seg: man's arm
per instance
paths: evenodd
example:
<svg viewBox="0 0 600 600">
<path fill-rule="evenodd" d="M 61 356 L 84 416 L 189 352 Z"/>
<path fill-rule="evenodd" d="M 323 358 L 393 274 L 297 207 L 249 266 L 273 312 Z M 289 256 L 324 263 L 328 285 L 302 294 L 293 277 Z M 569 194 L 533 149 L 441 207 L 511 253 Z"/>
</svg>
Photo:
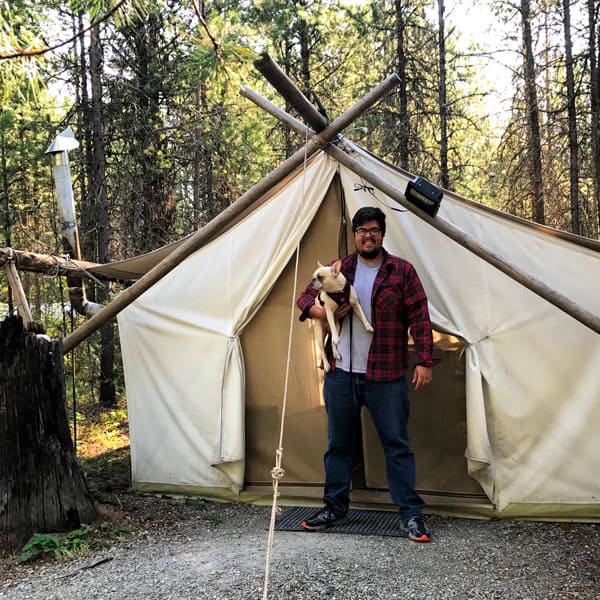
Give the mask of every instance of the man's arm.
<svg viewBox="0 0 600 600">
<path fill-rule="evenodd" d="M 307 318 L 311 318 L 310 311 L 313 308 L 319 308 L 315 306 L 315 299 L 318 293 L 309 284 L 304 291 L 300 295 L 297 300 L 297 305 L 301 312 L 299 320 L 302 321 L 306 320 Z"/>
<path fill-rule="evenodd" d="M 415 344 L 415 367 L 412 380 L 416 390 L 421 389 L 430 383 L 432 379 L 433 353 L 433 341 L 432 328 L 428 310 L 427 299 L 419 278 L 415 271 L 411 267 L 405 296 L 408 307 L 408 325 Z"/>
<path fill-rule="evenodd" d="M 316 304 L 315 303 L 315 299 L 318 294 L 319 293 L 310 286 L 309 285 L 299 297 L 297 301 L 298 306 L 302 312 L 300 317 L 300 321 L 305 321 L 308 317 L 313 319 L 317 318 L 326 322 L 327 320 L 325 308 Z M 339 305 L 335 312 L 336 319 L 340 319 L 347 315 L 351 308 L 350 304 L 344 303 Z"/>
</svg>

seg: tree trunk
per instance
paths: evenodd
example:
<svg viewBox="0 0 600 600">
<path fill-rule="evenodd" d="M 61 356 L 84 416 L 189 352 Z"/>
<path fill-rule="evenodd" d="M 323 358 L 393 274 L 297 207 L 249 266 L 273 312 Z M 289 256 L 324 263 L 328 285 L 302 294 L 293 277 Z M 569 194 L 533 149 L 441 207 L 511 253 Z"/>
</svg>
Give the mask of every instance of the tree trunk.
<svg viewBox="0 0 600 600">
<path fill-rule="evenodd" d="M 214 151 L 213 137 L 214 133 L 209 126 L 207 128 L 205 116 L 210 114 L 207 85 L 203 84 L 200 91 L 200 99 L 204 125 L 204 138 L 200 142 L 200 152 L 202 169 L 201 182 L 203 214 L 202 213 L 203 220 L 202 225 L 211 220 L 214 216 L 220 212 L 219 200 L 216 196 L 215 191 L 215 168 L 213 155 Z"/>
<path fill-rule="evenodd" d="M 78 83 L 76 87 L 77 123 L 78 138 L 81 142 L 81 148 L 79 166 L 79 208 L 80 238 L 82 257 L 93 260 L 97 259 L 95 200 L 92 194 L 88 193 L 88 185 L 92 178 L 92 121 L 90 109 L 89 84 L 89 73 L 85 31 L 82 11 L 76 17 L 76 31 L 77 35 L 75 45 L 79 59 L 78 66 L 74 71 L 77 75 Z"/>
<path fill-rule="evenodd" d="M 302 91 L 308 100 L 310 101 L 312 98 L 311 75 L 310 66 L 309 30 L 307 21 L 303 18 L 300 18 L 298 24 L 298 33 L 300 44 L 300 57 L 301 73 Z M 306 3 L 301 1 L 296 3 L 299 8 L 304 8 Z"/>
<path fill-rule="evenodd" d="M 10 247 L 11 243 L 11 221 L 10 214 L 9 187 L 6 154 L 6 142 L 4 133 L 0 131 L 0 154 L 2 174 L 2 188 L 4 200 L 2 208 L 4 213 L 2 226 L 3 224 L 6 245 Z M 12 314 L 14 310 L 10 285 L 8 289 L 8 297 L 7 301 L 9 314 Z"/>
<path fill-rule="evenodd" d="M 284 71 L 288 77 L 291 75 L 291 67 L 293 52 L 293 46 L 291 42 L 285 39 L 284 44 L 283 66 Z M 288 128 L 284 127 L 283 130 L 285 155 L 286 159 L 292 156 L 294 152 L 294 149 L 292 133 Z M 292 106 L 286 98 L 286 104 L 285 106 L 286 112 L 291 112 Z"/>
<path fill-rule="evenodd" d="M 600 45 L 598 41 L 600 34 L 600 29 L 598 22 L 600 10 L 596 0 L 588 0 L 588 15 L 589 35 L 588 42 L 590 66 L 590 108 L 591 116 L 590 137 L 592 160 L 592 187 L 597 219 L 595 226 L 595 236 L 600 237 L 600 72 L 599 63 Z"/>
<path fill-rule="evenodd" d="M 583 234 L 579 196 L 579 166 L 578 162 L 579 148 L 577 132 L 577 128 L 575 80 L 573 66 L 572 45 L 570 28 L 571 24 L 570 0 L 563 0 L 563 16 L 566 68 L 567 102 L 569 151 L 570 159 L 570 195 L 571 229 L 572 233 Z"/>
<path fill-rule="evenodd" d="M 541 224 L 545 224 L 542 166 L 541 140 L 539 120 L 539 113 L 537 97 L 535 73 L 535 61 L 534 57 L 531 25 L 530 0 L 521 0 L 522 33 L 523 41 L 525 96 L 528 124 L 529 143 L 528 153 L 530 157 L 530 165 L 533 189 L 532 190 L 532 205 L 531 218 Z"/>
<path fill-rule="evenodd" d="M 405 25 L 402 0 L 395 0 L 396 53 L 397 73 L 400 80 L 398 91 L 399 101 L 399 129 L 398 134 L 399 156 L 398 161 L 401 168 L 409 170 L 409 127 L 408 104 L 407 79 L 407 58 L 405 48 Z"/>
<path fill-rule="evenodd" d="M 200 125 L 202 112 L 201 95 L 201 90 L 199 86 L 195 91 L 194 106 L 196 117 L 194 125 L 193 169 L 192 195 L 193 199 L 193 229 L 196 230 L 202 225 L 203 201 L 204 195 L 201 190 L 203 180 L 201 168 L 202 164 L 201 160 L 202 156 L 202 129 Z"/>
<path fill-rule="evenodd" d="M 61 340 L 49 341 L 32 333 L 24 333 L 21 318 L 9 316 L 0 326 L 0 547 L 13 551 L 19 549 L 34 532 L 66 531 L 92 521 L 97 514 L 83 474 L 77 461 L 69 430 L 66 409 Z"/>
<path fill-rule="evenodd" d="M 102 86 L 103 54 L 100 37 L 100 25 L 96 25 L 91 29 L 90 54 L 90 71 L 92 110 L 93 175 L 90 187 L 96 210 L 97 250 L 99 262 L 105 264 L 110 262 L 110 229 L 108 213 L 108 202 L 106 188 L 106 164 L 104 138 Z M 111 407 L 116 405 L 116 400 L 114 380 L 114 325 L 111 321 L 101 329 L 101 346 L 99 403 L 104 406 Z M 96 301 L 100 304 L 109 297 L 107 288 L 100 287 L 97 292 Z"/>
<path fill-rule="evenodd" d="M 440 183 L 443 188 L 450 189 L 450 185 L 448 165 L 448 111 L 447 100 L 446 77 L 446 57 L 445 34 L 445 11 L 444 0 L 438 0 L 438 39 L 439 61 L 439 84 L 438 92 L 440 120 Z"/>
</svg>

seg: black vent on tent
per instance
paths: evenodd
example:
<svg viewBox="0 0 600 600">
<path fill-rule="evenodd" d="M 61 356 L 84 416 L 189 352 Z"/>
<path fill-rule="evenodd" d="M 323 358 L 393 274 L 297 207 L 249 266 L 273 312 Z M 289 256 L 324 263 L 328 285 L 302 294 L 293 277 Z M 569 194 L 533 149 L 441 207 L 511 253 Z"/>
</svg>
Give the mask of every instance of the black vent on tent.
<svg viewBox="0 0 600 600">
<path fill-rule="evenodd" d="M 443 191 L 432 184 L 432 183 L 422 177 L 417 177 L 408 183 L 405 193 L 405 197 L 412 203 L 432 216 L 436 216 L 443 196 Z"/>
</svg>

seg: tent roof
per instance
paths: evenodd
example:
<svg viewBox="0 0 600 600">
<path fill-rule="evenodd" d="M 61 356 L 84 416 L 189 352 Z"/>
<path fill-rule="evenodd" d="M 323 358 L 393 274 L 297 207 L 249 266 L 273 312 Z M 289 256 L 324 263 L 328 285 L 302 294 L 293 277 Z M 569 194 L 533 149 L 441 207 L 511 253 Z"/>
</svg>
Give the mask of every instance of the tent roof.
<svg viewBox="0 0 600 600">
<path fill-rule="evenodd" d="M 181 239 L 144 254 L 135 257 L 88 268 L 91 273 L 99 274 L 116 279 L 136 280 L 157 264 L 192 235 L 191 234 Z M 563 231 L 522 218 L 481 203 L 473 201 L 457 193 L 444 190 L 444 198 L 451 198 L 455 201 L 480 211 L 484 211 L 500 219 L 504 219 L 553 237 L 564 240 L 595 251 L 600 252 L 600 241 Z M 415 177 L 408 172 L 388 162 L 381 159 L 374 154 L 355 144 L 356 149 L 361 153 L 370 156 L 375 160 L 408 179 Z M 300 167 L 287 177 L 248 212 L 255 209 L 269 197 L 283 187 L 304 168 Z"/>
</svg>

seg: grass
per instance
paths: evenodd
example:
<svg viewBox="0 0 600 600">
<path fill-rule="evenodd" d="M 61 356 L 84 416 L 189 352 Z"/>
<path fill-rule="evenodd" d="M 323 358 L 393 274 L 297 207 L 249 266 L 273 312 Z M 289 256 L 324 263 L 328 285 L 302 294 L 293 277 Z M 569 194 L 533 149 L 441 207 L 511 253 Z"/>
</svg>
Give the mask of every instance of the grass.
<svg viewBox="0 0 600 600">
<path fill-rule="evenodd" d="M 112 503 L 111 498 L 115 494 L 126 492 L 130 488 L 131 476 L 128 420 L 124 399 L 116 407 L 107 409 L 94 405 L 81 406 L 76 415 L 77 431 L 76 449 L 78 459 L 87 478 L 89 488 L 95 500 L 101 503 Z"/>
</svg>

